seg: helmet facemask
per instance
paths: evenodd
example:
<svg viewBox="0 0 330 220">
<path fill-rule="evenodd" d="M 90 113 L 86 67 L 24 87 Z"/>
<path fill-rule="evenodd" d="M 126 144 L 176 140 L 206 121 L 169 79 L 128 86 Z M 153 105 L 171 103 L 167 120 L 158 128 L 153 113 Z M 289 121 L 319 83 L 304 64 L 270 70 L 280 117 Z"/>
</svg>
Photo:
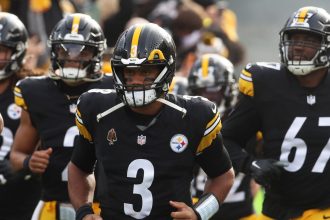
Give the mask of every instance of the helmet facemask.
<svg viewBox="0 0 330 220">
<path fill-rule="evenodd" d="M 69 83 L 83 81 L 94 81 L 89 77 L 89 73 L 95 71 L 91 68 L 98 63 L 97 56 L 96 58 L 97 53 L 96 48 L 86 45 L 70 43 L 62 43 L 53 45 L 52 53 L 53 57 L 53 67 L 55 71 L 52 76 L 53 78 L 57 78 Z"/>
<path fill-rule="evenodd" d="M 306 75 L 316 70 L 328 67 L 329 65 L 328 51 L 328 47 L 325 41 L 321 35 L 313 34 L 319 38 L 319 42 L 308 41 L 302 40 L 291 40 L 291 33 L 283 33 L 280 46 L 281 51 L 281 55 L 283 63 L 285 63 L 289 71 L 296 75 L 301 76 Z M 310 32 L 305 32 L 305 33 L 310 35 Z M 307 54 L 306 51 L 311 51 Z"/>
<path fill-rule="evenodd" d="M 52 72 L 50 76 L 54 79 L 60 79 L 70 84 L 79 84 L 85 81 L 96 81 L 101 79 L 103 75 L 101 72 L 101 66 L 102 56 L 106 47 L 106 41 L 102 30 L 98 23 L 89 16 L 87 15 L 76 13 L 67 16 L 57 23 L 53 29 L 49 39 L 48 44 L 51 48 Z"/>
<path fill-rule="evenodd" d="M 158 65 L 151 64 L 135 65 L 129 66 L 131 65 L 119 65 L 113 64 L 114 79 L 115 83 L 115 87 L 117 91 L 124 103 L 132 107 L 138 107 L 145 106 L 151 103 L 169 91 L 169 82 L 172 80 L 168 78 L 173 76 L 168 75 L 169 69 L 168 67 L 164 62 L 162 66 L 157 63 Z M 148 80 L 147 76 L 143 84 L 129 84 L 126 80 L 124 76 L 124 68 L 142 68 L 140 69 L 147 68 L 151 68 L 156 67 L 158 74 L 155 78 L 151 78 Z"/>
</svg>

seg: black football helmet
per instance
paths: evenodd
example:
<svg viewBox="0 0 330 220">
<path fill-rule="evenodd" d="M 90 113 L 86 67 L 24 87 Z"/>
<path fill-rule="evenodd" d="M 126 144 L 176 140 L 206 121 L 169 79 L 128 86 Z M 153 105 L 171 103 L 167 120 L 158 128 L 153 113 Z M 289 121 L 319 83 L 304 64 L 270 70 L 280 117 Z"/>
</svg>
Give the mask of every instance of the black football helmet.
<svg viewBox="0 0 330 220">
<path fill-rule="evenodd" d="M 219 106 L 223 103 L 227 108 L 230 105 L 235 95 L 235 88 L 234 68 L 232 63 L 226 58 L 220 55 L 216 54 L 204 54 L 198 59 L 194 63 L 192 67 L 188 76 L 188 89 L 190 94 L 196 96 L 203 96 L 209 99 L 214 102 Z"/>
<path fill-rule="evenodd" d="M 6 12 L 0 12 L 0 44 L 11 49 L 11 55 L 9 59 L 4 60 L 0 60 L 0 62 L 5 65 L 0 71 L 0 80 L 7 78 L 18 71 L 22 67 L 24 58 L 26 53 L 28 34 L 26 29 L 24 25 L 17 16 Z"/>
<path fill-rule="evenodd" d="M 51 52 L 52 70 L 51 77 L 55 79 L 61 79 L 67 82 L 88 81 L 95 81 L 101 79 L 103 75 L 101 72 L 101 66 L 102 56 L 107 46 L 103 31 L 98 23 L 88 15 L 77 13 L 67 16 L 58 22 L 53 29 L 49 38 L 49 42 L 48 43 L 51 48 Z M 79 67 L 68 67 L 64 66 L 69 62 L 73 62 Z M 92 53 L 89 58 L 85 56 Z"/>
<path fill-rule="evenodd" d="M 139 24 L 132 26 L 121 34 L 115 46 L 111 63 L 114 76 L 114 85 L 117 93 L 124 103 L 130 106 L 135 107 L 144 106 L 154 101 L 169 91 L 169 87 L 175 73 L 175 64 L 176 56 L 175 52 L 176 48 L 173 40 L 169 33 L 158 25 L 151 23 Z M 156 65 L 161 70 L 158 76 L 152 84 L 136 85 L 127 85 L 124 79 L 123 74 L 124 68 L 135 67 L 141 67 L 146 65 Z"/>
<path fill-rule="evenodd" d="M 330 18 L 328 13 L 324 9 L 316 7 L 308 6 L 299 9 L 291 15 L 285 24 L 284 28 L 280 32 L 280 49 L 281 61 L 286 65 L 290 72 L 296 75 L 305 75 L 315 70 L 327 67 L 329 66 L 329 58 L 330 52 L 329 47 L 330 37 L 329 39 L 330 27 Z M 313 36 L 318 36 L 320 40 L 320 44 L 316 44 L 311 42 L 299 41 L 291 40 L 291 34 L 295 33 L 300 32 L 311 34 Z M 315 55 L 312 59 L 306 60 L 303 54 L 293 54 L 293 49 L 292 49 L 294 45 L 298 45 L 311 48 L 316 51 Z M 300 55 L 300 59 L 296 58 Z M 295 59 L 290 57 L 296 57 Z"/>
</svg>

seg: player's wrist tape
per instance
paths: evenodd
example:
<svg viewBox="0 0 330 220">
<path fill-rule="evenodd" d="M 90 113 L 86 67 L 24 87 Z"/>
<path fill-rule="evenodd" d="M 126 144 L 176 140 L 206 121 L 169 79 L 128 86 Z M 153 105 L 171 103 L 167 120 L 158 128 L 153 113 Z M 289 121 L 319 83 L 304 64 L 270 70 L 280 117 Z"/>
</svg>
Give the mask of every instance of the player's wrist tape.
<svg viewBox="0 0 330 220">
<path fill-rule="evenodd" d="M 208 193 L 208 194 L 203 195 L 199 200 L 193 207 L 193 209 L 195 212 L 199 220 L 206 220 L 210 218 L 216 213 L 218 212 L 220 206 L 220 202 L 218 200 L 212 193 Z"/>
<path fill-rule="evenodd" d="M 86 204 L 84 205 L 83 205 L 76 210 L 76 220 L 82 220 L 86 215 L 90 214 L 94 214 L 94 212 L 91 206 L 91 204 Z"/>
<path fill-rule="evenodd" d="M 23 169 L 28 170 L 26 171 L 30 171 L 29 163 L 32 155 L 28 155 L 27 158 L 26 156 L 23 162 Z"/>
</svg>

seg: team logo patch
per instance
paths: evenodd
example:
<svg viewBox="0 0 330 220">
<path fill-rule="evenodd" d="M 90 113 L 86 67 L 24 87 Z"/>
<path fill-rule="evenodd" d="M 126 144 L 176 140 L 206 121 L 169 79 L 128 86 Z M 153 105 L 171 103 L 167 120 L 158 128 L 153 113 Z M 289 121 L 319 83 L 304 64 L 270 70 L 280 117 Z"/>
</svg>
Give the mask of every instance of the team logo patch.
<svg viewBox="0 0 330 220">
<path fill-rule="evenodd" d="M 108 131 L 107 140 L 109 141 L 109 145 L 113 145 L 115 141 L 116 143 L 117 139 L 117 136 L 115 131 L 113 128 Z"/>
<path fill-rule="evenodd" d="M 14 120 L 16 120 L 20 118 L 21 116 L 22 108 L 17 105 L 13 103 L 9 105 L 7 109 L 7 111 L 8 117 Z"/>
<path fill-rule="evenodd" d="M 141 146 L 145 144 L 146 144 L 146 136 L 142 135 L 139 135 L 137 138 L 137 144 L 141 145 Z"/>
<path fill-rule="evenodd" d="M 177 134 L 175 135 L 171 138 L 170 145 L 171 148 L 174 152 L 179 153 L 183 152 L 187 147 L 188 145 L 188 141 L 187 137 L 181 134 Z"/>
</svg>

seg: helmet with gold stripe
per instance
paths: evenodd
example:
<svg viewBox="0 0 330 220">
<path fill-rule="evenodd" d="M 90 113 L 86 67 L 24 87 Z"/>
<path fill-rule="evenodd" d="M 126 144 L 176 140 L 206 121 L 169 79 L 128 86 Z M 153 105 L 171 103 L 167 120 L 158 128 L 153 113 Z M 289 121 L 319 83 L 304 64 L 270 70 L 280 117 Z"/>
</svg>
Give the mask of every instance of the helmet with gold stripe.
<svg viewBox="0 0 330 220">
<path fill-rule="evenodd" d="M 176 48 L 173 40 L 169 33 L 158 25 L 151 23 L 145 24 L 137 24 L 129 28 L 121 34 L 115 46 L 111 62 L 114 78 L 114 83 L 117 93 L 124 103 L 130 106 L 136 107 L 148 105 L 149 104 L 169 91 L 169 88 L 175 72 L 175 62 L 176 56 L 175 52 Z M 126 82 L 123 74 L 125 68 L 140 68 L 157 67 L 159 74 L 152 82 L 146 83 L 143 85 L 130 85 Z"/>
<path fill-rule="evenodd" d="M 71 83 L 82 81 L 94 81 L 99 80 L 102 76 L 101 71 L 100 73 L 102 56 L 106 48 L 106 41 L 102 29 L 98 23 L 88 15 L 77 13 L 67 16 L 58 22 L 53 29 L 49 39 L 49 45 L 51 48 L 51 53 L 52 67 L 53 71 L 51 75 L 54 79 L 61 79 L 66 82 Z"/>
<path fill-rule="evenodd" d="M 218 105 L 223 101 L 230 103 L 233 98 L 234 92 L 234 85 L 235 81 L 234 74 L 234 68 L 232 63 L 226 58 L 220 55 L 216 54 L 204 54 L 198 59 L 194 62 L 193 66 L 190 71 L 188 78 L 188 88 L 191 95 L 203 96 L 209 99 L 214 102 Z"/>
<path fill-rule="evenodd" d="M 303 7 L 299 9 L 290 16 L 280 34 L 280 48 L 281 60 L 294 75 L 306 75 L 318 69 L 329 67 L 329 58 L 330 52 L 329 48 L 330 38 L 330 15 L 322 8 L 309 6 L 307 7 Z M 294 38 L 293 36 L 298 33 L 308 35 L 310 38 L 304 39 Z M 306 52 L 307 50 L 312 52 L 308 54 Z"/>
<path fill-rule="evenodd" d="M 1 57 L 0 62 L 0 80 L 7 78 L 12 75 L 16 73 L 22 67 L 24 59 L 26 53 L 27 45 L 28 34 L 26 29 L 24 25 L 16 15 L 5 12 L 0 12 L 0 47 L 1 53 L 7 53 Z"/>
</svg>

